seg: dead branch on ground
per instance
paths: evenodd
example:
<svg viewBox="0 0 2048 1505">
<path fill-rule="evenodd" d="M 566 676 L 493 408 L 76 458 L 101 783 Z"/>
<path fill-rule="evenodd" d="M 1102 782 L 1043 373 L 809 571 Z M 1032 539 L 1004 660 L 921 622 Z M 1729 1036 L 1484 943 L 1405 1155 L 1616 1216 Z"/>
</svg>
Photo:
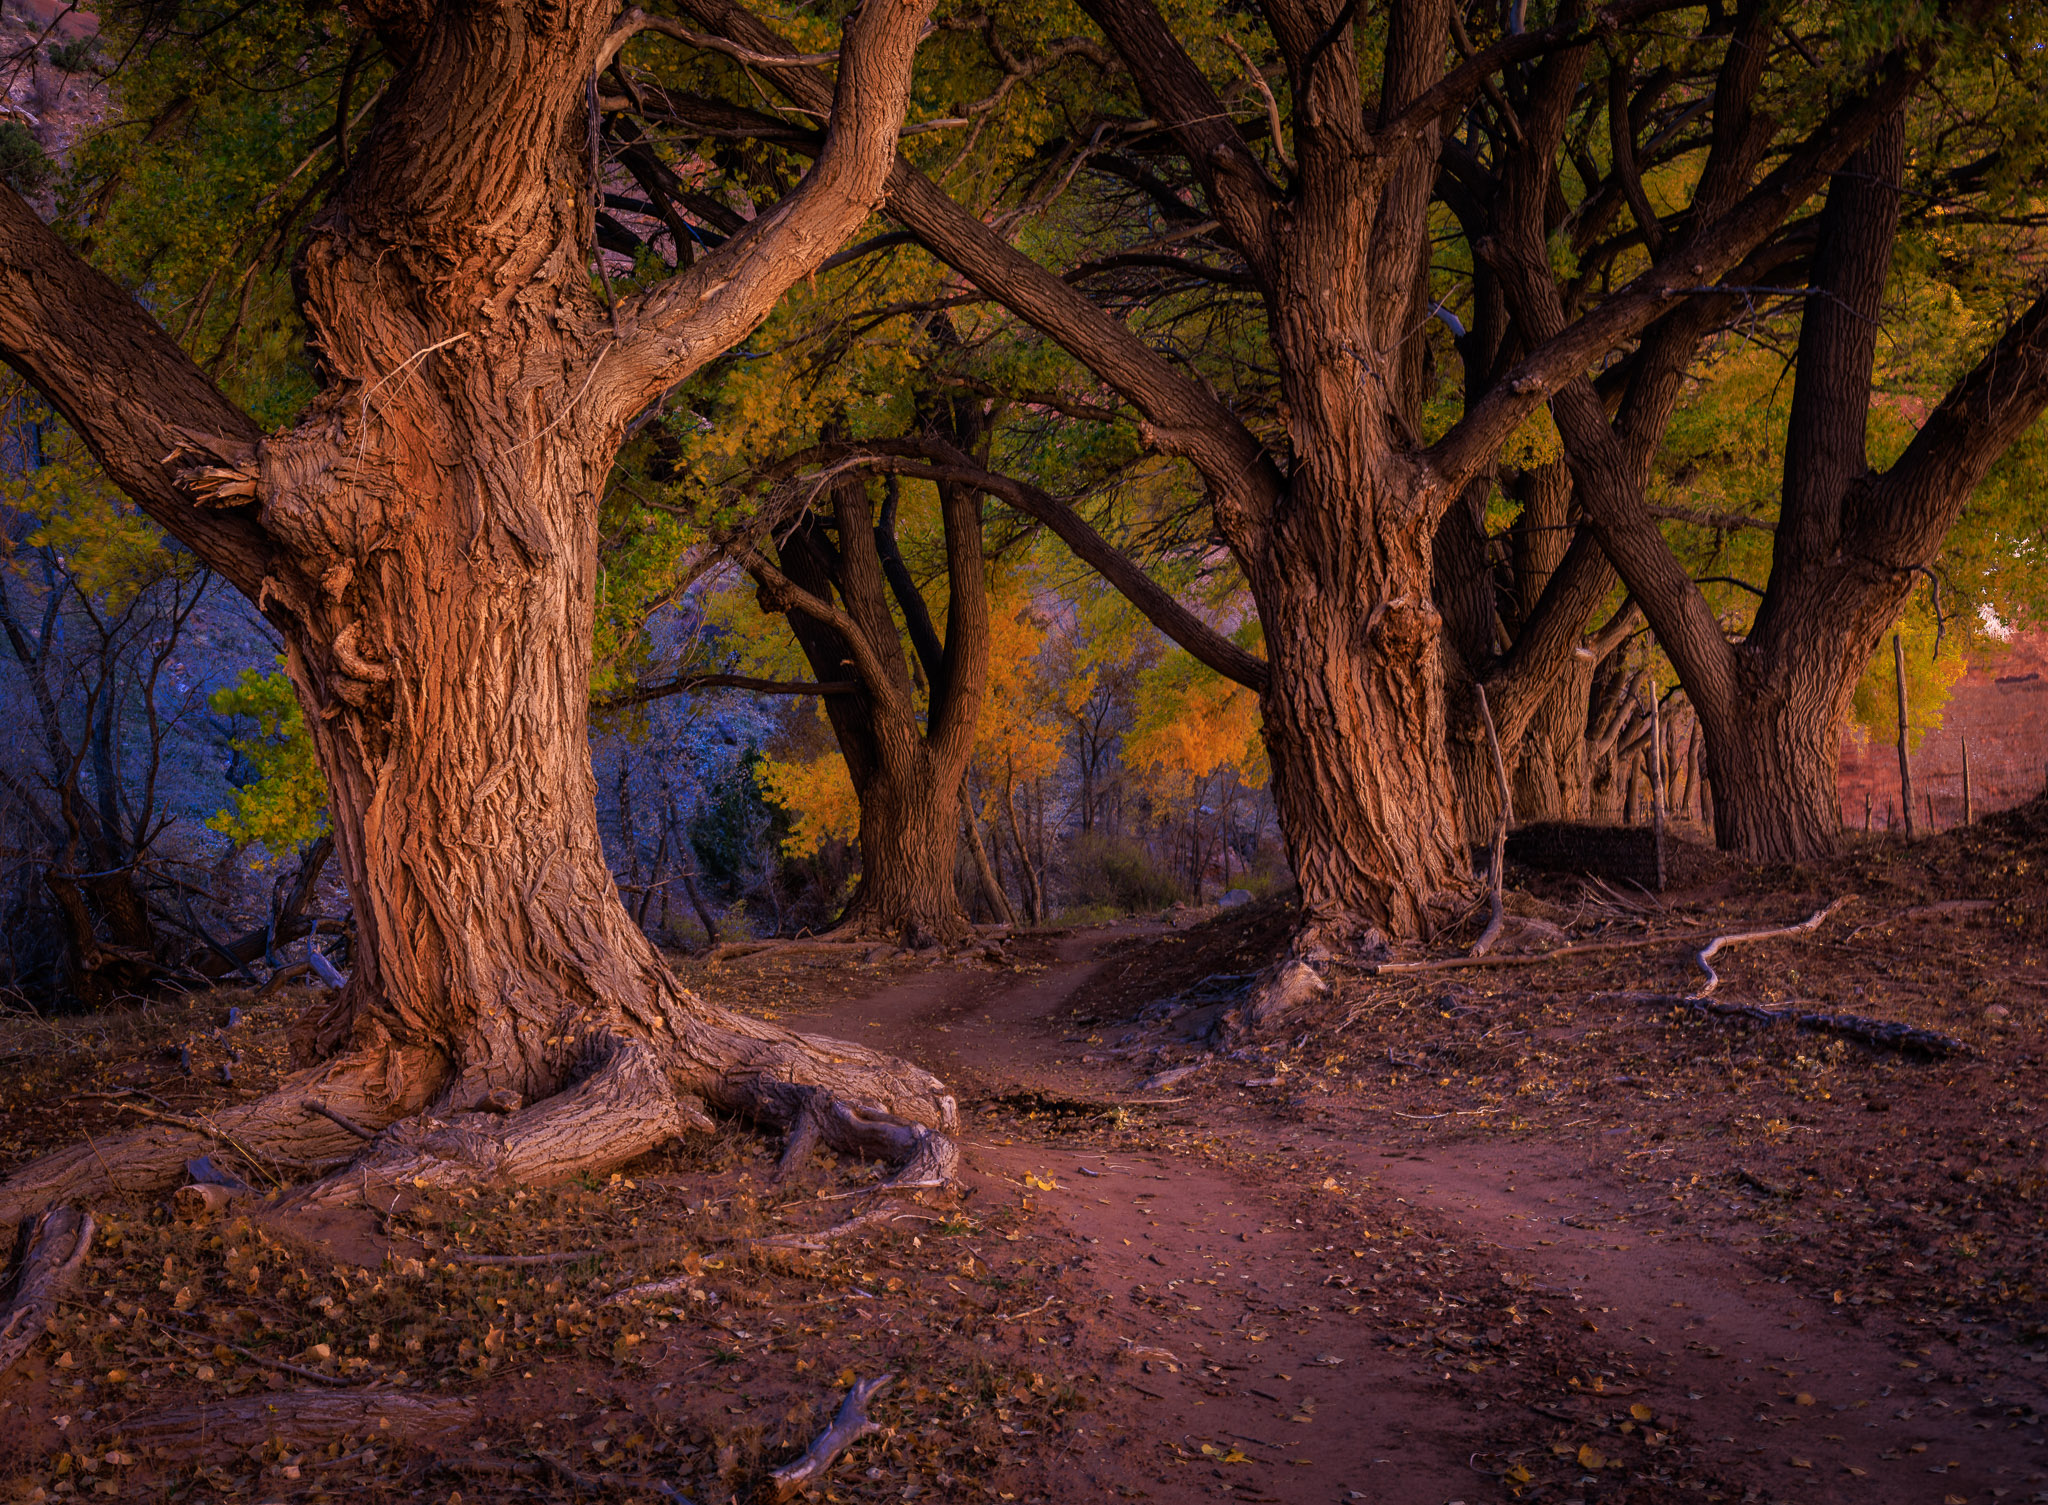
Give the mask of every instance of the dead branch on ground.
<svg viewBox="0 0 2048 1505">
<path fill-rule="evenodd" d="M 880 1428 L 866 1413 L 867 1403 L 890 1385 L 893 1375 L 884 1374 L 854 1384 L 848 1392 L 831 1425 L 824 1430 L 799 1459 L 774 1471 L 769 1478 L 773 1500 L 786 1501 L 827 1472 L 840 1453 L 855 1442 Z"/>
<path fill-rule="evenodd" d="M 1684 994 L 1637 991 L 1611 992 L 1594 996 L 1660 1007 L 1672 1007 L 1712 1016 L 1749 1019 L 1768 1024 L 1790 1024 L 1798 1028 L 1843 1036 L 1876 1047 L 1942 1057 L 1968 1052 L 1968 1045 L 1955 1036 L 1897 1021 L 1790 1006 L 1776 1006 L 1728 1001 L 1713 996 L 1722 981 L 1711 962 L 1727 946 L 1813 933 L 1856 895 L 1844 895 L 1798 924 L 1712 937 L 1692 958 L 1706 978 L 1697 990 Z"/>
</svg>

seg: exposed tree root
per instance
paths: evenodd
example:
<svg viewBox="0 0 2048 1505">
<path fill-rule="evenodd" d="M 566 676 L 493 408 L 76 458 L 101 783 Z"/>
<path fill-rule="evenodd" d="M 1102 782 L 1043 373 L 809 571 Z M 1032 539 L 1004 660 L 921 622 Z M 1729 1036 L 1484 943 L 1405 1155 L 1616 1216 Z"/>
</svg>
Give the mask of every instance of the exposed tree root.
<svg viewBox="0 0 2048 1505">
<path fill-rule="evenodd" d="M 1218 1021 L 1216 1033 L 1220 1042 L 1229 1043 L 1246 1038 L 1275 1022 L 1308 999 L 1327 990 L 1328 984 L 1314 968 L 1296 956 L 1289 956 L 1260 972 L 1252 982 L 1242 1003 L 1223 1014 Z"/>
<path fill-rule="evenodd" d="M 281 1391 L 147 1410 L 125 1417 L 120 1425 L 124 1439 L 165 1459 L 198 1457 L 215 1448 L 245 1449 L 279 1439 L 298 1446 L 323 1445 L 352 1439 L 373 1442 L 401 1441 L 418 1446 L 447 1445 L 473 1432 L 482 1418 L 474 1400 L 418 1396 L 382 1389 L 344 1393 Z"/>
<path fill-rule="evenodd" d="M 655 974 L 651 997 L 616 1010 L 569 1010 L 544 1042 L 560 1051 L 540 1060 L 494 1036 L 439 1049 L 396 1046 L 378 1025 L 358 1020 L 356 1048 L 289 1080 L 267 1097 L 209 1115 L 181 1116 L 130 1103 L 151 1121 L 141 1131 L 95 1140 L 24 1167 L 0 1186 L 0 1215 L 16 1218 L 90 1191 L 155 1192 L 179 1185 L 190 1157 L 208 1152 L 239 1158 L 249 1179 L 280 1187 L 309 1169 L 326 1175 L 292 1195 L 287 1206 L 332 1205 L 409 1189 L 455 1189 L 498 1183 L 539 1184 L 617 1167 L 686 1132 L 714 1129 L 705 1105 L 792 1134 L 786 1162 L 797 1165 L 816 1145 L 897 1165 L 890 1190 L 944 1185 L 957 1171 L 956 1104 L 939 1079 L 906 1062 L 845 1041 L 809 1036 L 707 1004 Z M 185 1197 L 191 1212 L 204 1215 L 215 1195 L 202 1189 Z"/>
<path fill-rule="evenodd" d="M 369 1039 L 355 1049 L 288 1079 L 277 1092 L 197 1118 L 152 1114 L 148 1126 L 117 1135 L 97 1137 L 15 1169 L 0 1186 L 0 1222 L 13 1223 L 61 1202 L 85 1195 L 166 1191 L 184 1182 L 189 1158 L 227 1150 L 249 1162 L 247 1174 L 280 1183 L 285 1171 L 324 1168 L 346 1160 L 362 1148 L 361 1140 L 330 1121 L 303 1113 L 299 1104 L 310 1098 L 333 1105 L 358 1121 L 381 1126 L 422 1108 L 448 1075 L 445 1057 L 431 1049 L 396 1046 L 373 1027 Z"/>
<path fill-rule="evenodd" d="M 779 954 L 800 954 L 808 952 L 849 950 L 870 948 L 884 938 L 878 934 L 867 938 L 846 938 L 835 933 L 833 937 L 819 938 L 758 940 L 721 943 L 709 949 L 699 959 L 706 963 L 718 963 L 771 952 Z"/>
<path fill-rule="evenodd" d="M 843 1450 L 880 1427 L 867 1416 L 866 1405 L 890 1385 L 894 1376 L 885 1374 L 852 1385 L 833 1420 L 800 1458 L 770 1474 L 769 1490 L 772 1500 L 785 1502 L 814 1481 L 823 1477 Z"/>
<path fill-rule="evenodd" d="M 38 1221 L 19 1266 L 14 1293 L 0 1321 L 0 1375 L 4 1375 L 44 1333 L 51 1315 L 79 1274 L 91 1245 L 96 1224 L 90 1212 L 64 1207 L 47 1211 Z"/>
<path fill-rule="evenodd" d="M 660 1068 L 655 1052 L 642 1041 L 612 1037 L 596 1041 L 594 1068 L 571 1087 L 513 1113 L 477 1112 L 416 1116 L 390 1125 L 347 1167 L 294 1195 L 291 1205 L 329 1205 L 385 1195 L 399 1188 L 448 1190 L 494 1184 L 533 1184 L 611 1169 L 691 1130 L 710 1132 L 715 1127 L 693 1098 L 677 1092 Z"/>
</svg>

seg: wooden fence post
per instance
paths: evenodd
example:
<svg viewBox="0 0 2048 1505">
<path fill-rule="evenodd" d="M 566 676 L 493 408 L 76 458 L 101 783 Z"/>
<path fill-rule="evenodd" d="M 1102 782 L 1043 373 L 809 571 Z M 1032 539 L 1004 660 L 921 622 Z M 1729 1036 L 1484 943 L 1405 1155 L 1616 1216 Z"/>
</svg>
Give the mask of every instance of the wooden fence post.
<svg viewBox="0 0 2048 1505">
<path fill-rule="evenodd" d="M 1898 731 L 1897 746 L 1901 785 L 1901 805 L 1906 836 L 1910 839 L 1915 835 L 1913 808 L 1913 790 L 1908 749 L 1908 701 L 1905 677 L 1905 663 L 1901 635 L 1894 633 L 1894 648 Z"/>
<path fill-rule="evenodd" d="M 1963 822 L 1966 826 L 1974 823 L 1974 810 L 1972 772 L 1968 740 L 1966 736 L 1961 739 L 1962 759 Z"/>
</svg>

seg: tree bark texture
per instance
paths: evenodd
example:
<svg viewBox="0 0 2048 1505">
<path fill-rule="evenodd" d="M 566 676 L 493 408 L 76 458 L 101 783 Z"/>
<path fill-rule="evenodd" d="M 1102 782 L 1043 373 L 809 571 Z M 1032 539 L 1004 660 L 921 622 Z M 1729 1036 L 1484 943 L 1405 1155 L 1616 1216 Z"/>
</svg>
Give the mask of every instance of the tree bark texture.
<svg viewBox="0 0 2048 1505">
<path fill-rule="evenodd" d="M 91 1186 L 160 1187 L 209 1143 L 274 1172 L 351 1159 L 357 1142 L 301 1106 L 310 1098 L 385 1133 L 331 1193 L 596 1170 L 704 1121 L 699 1102 L 788 1125 L 814 1088 L 932 1127 L 952 1121 L 951 1100 L 934 1077 L 856 1046 L 806 1037 L 716 1008 L 677 986 L 622 905 L 601 851 L 586 728 L 599 496 L 628 419 L 764 318 L 776 298 L 856 229 L 881 192 L 904 103 L 921 8 L 874 0 L 845 29 L 832 139 L 803 183 L 717 250 L 607 314 L 592 290 L 587 81 L 611 48 L 614 6 L 584 1 L 374 12 L 404 72 L 299 258 L 297 282 L 324 389 L 291 430 L 259 436 L 136 305 L 65 249 L 11 193 L 0 192 L 0 349 L 63 409 L 131 496 L 247 592 L 287 641 L 287 661 L 331 792 L 336 856 L 358 917 L 353 973 L 319 1033 L 329 1058 L 268 1097 L 189 1124 L 158 1114 L 146 1132 L 22 1168 L 0 1190 L 5 1217 Z"/>
</svg>

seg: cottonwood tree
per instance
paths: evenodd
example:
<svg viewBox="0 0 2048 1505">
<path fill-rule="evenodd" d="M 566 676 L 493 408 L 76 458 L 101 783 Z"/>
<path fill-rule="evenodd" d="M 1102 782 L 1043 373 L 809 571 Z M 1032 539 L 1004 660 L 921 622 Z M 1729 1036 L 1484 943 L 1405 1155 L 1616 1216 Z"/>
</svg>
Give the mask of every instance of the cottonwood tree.
<svg viewBox="0 0 2048 1505">
<path fill-rule="evenodd" d="M 1611 422 L 1590 382 L 1573 383 L 1553 403 L 1579 491 L 1599 539 L 1651 623 L 1681 680 L 1703 731 L 1719 845 L 1763 860 L 1805 860 L 1834 851 L 1841 832 L 1837 745 L 1857 687 L 1881 635 L 1897 620 L 1918 575 L 1927 571 L 1972 492 L 2048 406 L 2048 297 L 2022 259 L 2011 313 L 1977 362 L 1940 397 L 1901 454 L 1881 469 L 1870 462 L 1869 419 L 1880 398 L 1875 372 L 1887 283 L 1899 253 L 1912 110 L 1901 104 L 1832 180 L 1811 241 L 1768 578 L 1746 631 L 1732 642 L 1704 592 L 1660 531 L 1647 499 L 1640 437 L 1661 425 L 1661 394 L 1631 384 Z M 1987 176 L 1985 156 L 1973 162 L 1945 162 L 1937 179 L 1917 185 L 1922 202 L 1967 218 L 2030 229 L 2038 222 L 2028 178 L 2021 178 L 2019 203 L 1987 203 L 1969 191 Z M 1921 115 L 1928 131 L 1962 142 L 1993 131 Z M 2027 77 L 2030 48 L 2002 49 Z"/>
<path fill-rule="evenodd" d="M 64 414 L 118 485 L 167 531 L 253 600 L 281 635 L 331 793 L 336 855 L 356 909 L 354 969 L 318 1036 L 326 1058 L 272 1095 L 218 1114 L 215 1129 L 255 1155 L 327 1164 L 356 1156 L 358 1142 L 302 1106 L 312 1100 L 383 1131 L 350 1171 L 307 1194 L 353 1198 L 366 1187 L 560 1176 L 616 1163 L 705 1120 L 701 1103 L 909 1154 L 925 1176 L 943 1172 L 952 1101 L 929 1074 L 853 1046 L 813 1039 L 717 1009 L 678 987 L 622 906 L 600 850 L 586 732 L 599 499 L 626 428 L 678 381 L 758 326 L 784 289 L 813 270 L 864 221 L 890 171 L 924 5 L 869 0 L 846 21 L 824 85 L 830 128 L 811 172 L 713 248 L 619 288 L 594 275 L 596 84 L 623 47 L 664 28 L 686 46 L 695 33 L 598 0 L 434 6 L 373 1 L 350 10 L 393 72 L 358 140 L 341 133 L 343 166 L 295 256 L 297 302 L 316 352 L 320 391 L 288 427 L 266 432 L 226 397 L 137 300 L 97 271 L 10 192 L 0 193 L 0 352 Z M 164 1183 L 204 1137 L 168 1127 L 34 1163 L 0 1187 L 7 1216 L 118 1178 L 124 1189 Z"/>
<path fill-rule="evenodd" d="M 1243 77 L 1211 18 L 1170 21 L 1147 0 L 1088 0 L 1082 7 L 1101 37 L 1082 40 L 1115 63 L 1097 110 L 1067 123 L 1068 166 L 1097 163 L 1154 198 L 1146 242 L 1098 249 L 1175 256 L 1218 277 L 1248 280 L 1262 321 L 1258 360 L 1278 371 L 1279 423 L 1255 430 L 1207 380 L 1010 242 L 900 158 L 890 172 L 886 211 L 979 289 L 1043 331 L 1142 419 L 1145 441 L 1201 475 L 1218 532 L 1246 574 L 1267 638 L 1261 705 L 1276 803 L 1304 900 L 1303 956 L 1428 931 L 1447 916 L 1470 880 L 1450 761 L 1432 547 L 1439 520 L 1536 409 L 1671 308 L 1730 273 L 1847 159 L 1917 80 L 1916 56 L 1892 55 L 1826 107 L 1767 115 L 1756 99 L 1759 72 L 1810 100 L 1835 67 L 1865 68 L 1868 41 L 1757 45 L 1759 7 L 1705 9 L 1651 0 L 1561 11 L 1545 24 L 1520 27 L 1521 9 L 1460 11 L 1445 0 L 1398 0 L 1367 17 L 1351 6 L 1272 0 L 1259 11 L 1280 74 L 1234 110 L 1217 78 Z M 1439 436 L 1423 431 L 1432 193 L 1463 113 L 1506 71 L 1603 43 L 1623 52 L 1674 26 L 1720 63 L 1690 108 L 1707 133 L 1751 145 L 1729 168 L 1731 193 L 1678 216 L 1654 254 L 1615 264 L 1585 308 L 1512 346 L 1497 379 Z M 773 31 L 730 0 L 685 0 L 690 13 L 740 46 L 780 48 Z M 802 109 L 823 108 L 825 79 L 786 69 L 774 81 Z M 686 100 L 650 104 L 683 120 L 708 118 Z M 1168 158 L 1191 187 L 1192 203 L 1155 169 Z M 1190 253 L 1209 223 L 1212 263 Z"/>
</svg>

